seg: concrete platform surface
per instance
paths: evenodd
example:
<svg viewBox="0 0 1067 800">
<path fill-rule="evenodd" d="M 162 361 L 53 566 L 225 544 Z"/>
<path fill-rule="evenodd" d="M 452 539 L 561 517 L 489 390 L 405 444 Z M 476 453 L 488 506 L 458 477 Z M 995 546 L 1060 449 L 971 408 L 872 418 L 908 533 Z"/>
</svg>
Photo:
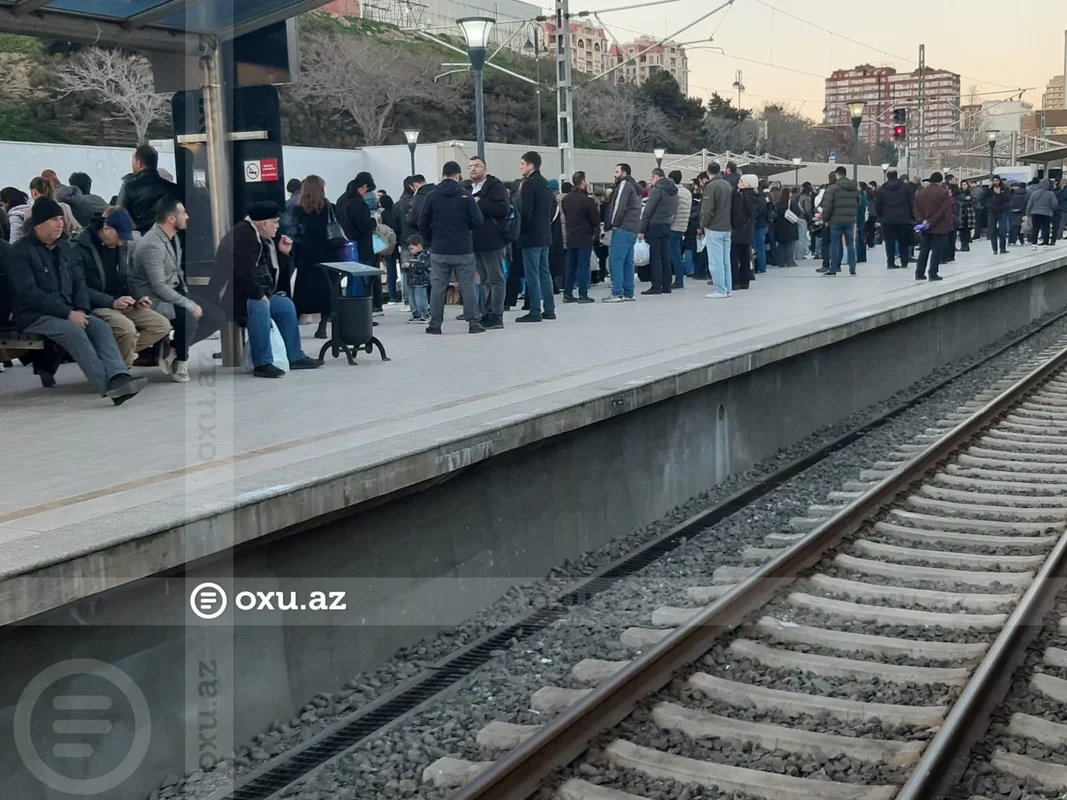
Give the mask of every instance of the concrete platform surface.
<svg viewBox="0 0 1067 800">
<path fill-rule="evenodd" d="M 886 271 L 880 248 L 855 276 L 819 277 L 812 260 L 790 269 L 772 268 L 749 289 L 724 300 L 705 299 L 705 281 L 690 281 L 686 290 L 626 304 L 558 305 L 559 320 L 519 326 L 506 314 L 507 329 L 470 337 L 450 305 L 442 336 L 428 336 L 397 306 L 389 307 L 377 330 L 393 361 L 361 353 L 357 368 L 331 358 L 323 369 L 271 381 L 216 367 L 210 356 L 220 343 L 206 342 L 194 349 L 191 384 L 178 385 L 147 369 L 152 381 L 142 395 L 118 409 L 91 394 L 76 366 L 63 366 L 55 389 L 43 390 L 29 369 L 18 367 L 0 375 L 5 491 L 0 494 L 0 623 L 20 619 L 79 597 L 223 551 L 229 547 L 416 484 L 477 461 L 940 306 L 1067 265 L 1067 247 L 1016 250 L 995 259 L 983 241 L 943 269 L 941 283 L 915 282 L 910 270 Z M 25 598 L 16 576 L 46 581 L 50 587 Z M 306 352 L 316 354 L 319 342 L 305 338 Z"/>
</svg>

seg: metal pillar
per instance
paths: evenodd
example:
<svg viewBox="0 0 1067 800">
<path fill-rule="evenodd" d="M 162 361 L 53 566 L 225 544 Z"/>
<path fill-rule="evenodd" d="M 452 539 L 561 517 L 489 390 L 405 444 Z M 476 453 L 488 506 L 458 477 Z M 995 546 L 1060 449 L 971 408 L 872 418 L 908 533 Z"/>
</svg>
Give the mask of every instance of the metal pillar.
<svg viewBox="0 0 1067 800">
<path fill-rule="evenodd" d="M 858 167 L 859 155 L 858 151 L 859 141 L 859 132 L 861 119 L 857 118 L 851 120 L 853 129 L 853 165 L 852 178 L 854 182 L 858 182 Z"/>
<path fill-rule="evenodd" d="M 918 114 L 919 118 L 917 151 L 918 157 L 918 172 L 921 178 L 924 173 L 925 167 L 925 71 L 925 44 L 920 44 L 919 49 L 919 71 L 918 94 Z"/>
<path fill-rule="evenodd" d="M 481 63 L 475 63 L 475 51 L 471 50 L 472 72 L 474 82 L 475 96 L 476 128 L 476 143 L 477 155 L 484 160 L 485 156 L 485 124 L 484 101 L 484 57 L 485 51 L 481 50 Z"/>
<path fill-rule="evenodd" d="M 1018 141 L 1018 132 L 1011 132 L 1010 141 L 1011 152 L 1010 157 L 1010 166 L 1017 166 L 1017 155 L 1018 149 L 1017 145 Z"/>
<path fill-rule="evenodd" d="M 535 34 L 533 38 L 537 87 L 536 90 L 537 111 L 538 147 L 543 146 L 543 127 L 542 104 L 542 90 L 540 68 L 540 39 L 542 31 L 539 22 L 535 27 Z"/>
<path fill-rule="evenodd" d="M 557 85 L 557 129 L 559 154 L 560 180 L 569 180 L 574 171 L 573 132 L 573 89 L 571 56 L 569 0 L 555 0 L 556 69 Z"/>
<path fill-rule="evenodd" d="M 225 80 L 221 50 L 216 43 L 215 47 L 200 59 L 205 127 L 209 191 L 214 245 L 216 249 L 232 225 L 232 191 L 225 104 Z M 224 326 L 221 335 L 223 367 L 238 367 L 242 357 L 243 341 L 240 327 L 231 322 Z"/>
<path fill-rule="evenodd" d="M 709 166 L 709 156 L 707 148 L 703 148 L 701 152 L 701 156 L 702 172 L 707 173 Z"/>
</svg>

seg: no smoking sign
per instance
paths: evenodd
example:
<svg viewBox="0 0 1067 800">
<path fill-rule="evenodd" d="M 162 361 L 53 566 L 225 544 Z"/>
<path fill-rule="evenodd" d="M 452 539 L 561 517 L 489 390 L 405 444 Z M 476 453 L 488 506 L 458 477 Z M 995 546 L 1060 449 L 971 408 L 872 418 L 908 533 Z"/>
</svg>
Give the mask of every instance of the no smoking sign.
<svg viewBox="0 0 1067 800">
<path fill-rule="evenodd" d="M 261 159 L 263 160 L 244 161 L 244 171 L 245 181 L 249 183 L 276 182 L 279 180 L 278 159 Z"/>
</svg>

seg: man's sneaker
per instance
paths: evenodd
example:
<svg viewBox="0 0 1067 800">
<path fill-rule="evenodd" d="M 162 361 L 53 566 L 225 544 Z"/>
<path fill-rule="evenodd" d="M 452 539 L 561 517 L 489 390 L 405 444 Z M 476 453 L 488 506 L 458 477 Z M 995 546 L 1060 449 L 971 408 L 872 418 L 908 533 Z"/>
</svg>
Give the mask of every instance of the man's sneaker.
<svg viewBox="0 0 1067 800">
<path fill-rule="evenodd" d="M 307 370 L 318 369 L 324 365 L 324 361 L 322 360 L 305 356 L 306 357 L 290 362 L 290 369 L 295 370 Z"/>
<path fill-rule="evenodd" d="M 433 335 L 441 335 L 442 331 L 440 327 L 429 326 L 425 329 L 425 333 Z"/>
<path fill-rule="evenodd" d="M 163 375 L 169 378 L 172 373 L 170 361 L 171 353 L 171 348 L 168 340 L 165 339 L 160 342 L 159 349 L 159 354 L 157 360 L 157 365 Z"/>
<path fill-rule="evenodd" d="M 558 318 L 554 312 L 544 312 L 542 315 L 542 319 L 549 320 L 555 320 Z"/>
<path fill-rule="evenodd" d="M 504 328 L 503 320 L 494 316 L 488 316 L 482 319 L 482 327 L 487 330 L 498 330 Z"/>
<path fill-rule="evenodd" d="M 375 317 L 379 317 L 384 316 L 384 310 L 375 310 L 377 311 L 373 311 L 372 316 Z"/>
<path fill-rule="evenodd" d="M 562 303 L 574 303 L 578 302 L 573 296 L 569 295 L 564 295 L 562 299 Z"/>
<path fill-rule="evenodd" d="M 928 282 L 939 281 L 943 280 L 942 276 L 936 275 L 932 275 L 928 277 Z"/>
<path fill-rule="evenodd" d="M 407 320 L 408 324 L 420 324 L 425 321 L 422 317 L 412 316 Z"/>
<path fill-rule="evenodd" d="M 515 322 L 520 323 L 525 323 L 542 322 L 542 315 L 535 315 L 529 312 L 528 314 L 520 316 L 515 319 Z"/>
<path fill-rule="evenodd" d="M 272 363 L 259 366 L 256 366 L 253 371 L 253 375 L 256 377 L 265 378 L 282 378 L 287 374 L 277 367 Z"/>
<path fill-rule="evenodd" d="M 622 296 L 612 294 L 607 297 L 603 298 L 601 302 L 606 303 L 620 303 L 625 301 L 625 298 Z"/>
<path fill-rule="evenodd" d="M 594 299 L 587 296 L 583 297 L 579 297 L 577 300 L 577 303 L 582 304 L 586 304 L 595 303 Z"/>
<path fill-rule="evenodd" d="M 827 267 L 820 267 L 816 269 L 816 272 L 821 274 L 825 274 L 829 272 L 829 268 Z"/>
<path fill-rule="evenodd" d="M 171 366 L 171 378 L 174 382 L 181 383 L 188 383 L 190 379 L 187 362 L 179 360 L 175 358 Z"/>
<path fill-rule="evenodd" d="M 631 295 L 632 296 L 623 296 L 623 298 L 622 298 L 624 302 L 634 302 L 636 298 L 635 297 Z"/>
<path fill-rule="evenodd" d="M 113 403 L 118 406 L 135 396 L 144 389 L 148 382 L 146 378 L 134 378 L 126 372 L 112 377 L 109 382 L 105 393 L 108 398 L 112 399 Z"/>
<path fill-rule="evenodd" d="M 471 323 L 469 326 L 469 334 L 477 334 L 484 333 L 486 329 L 479 323 Z"/>
<path fill-rule="evenodd" d="M 468 319 L 467 318 L 464 312 L 456 316 L 456 321 L 465 321 Z"/>
<path fill-rule="evenodd" d="M 56 385 L 56 381 L 53 373 L 39 372 L 38 375 L 43 388 L 54 388 Z"/>
</svg>

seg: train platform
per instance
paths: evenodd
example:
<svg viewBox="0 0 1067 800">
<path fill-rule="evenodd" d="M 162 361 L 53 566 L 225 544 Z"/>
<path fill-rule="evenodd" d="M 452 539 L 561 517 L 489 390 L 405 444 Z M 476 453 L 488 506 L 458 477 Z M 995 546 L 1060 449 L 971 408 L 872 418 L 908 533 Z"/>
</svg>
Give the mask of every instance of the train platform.
<svg viewBox="0 0 1067 800">
<path fill-rule="evenodd" d="M 107 589 L 170 570 L 281 531 L 290 531 L 490 458 L 1012 284 L 1027 282 L 1067 265 L 1067 247 L 1016 250 L 995 258 L 982 241 L 942 269 L 942 283 L 915 282 L 910 270 L 885 270 L 881 249 L 853 276 L 821 277 L 813 260 L 791 269 L 771 268 L 747 290 L 724 300 L 705 299 L 705 281 L 689 281 L 686 290 L 624 304 L 559 305 L 559 320 L 533 325 L 508 324 L 505 329 L 471 337 L 450 305 L 442 336 L 428 336 L 396 306 L 388 307 L 377 331 L 392 361 L 361 353 L 358 367 L 331 358 L 323 369 L 271 381 L 220 368 L 210 357 L 218 342 L 208 341 L 194 349 L 191 383 L 179 386 L 146 369 L 152 381 L 142 395 L 118 409 L 91 394 L 76 366 L 63 366 L 55 389 L 44 390 L 28 368 L 15 367 L 0 375 L 5 491 L 0 494 L 0 625 L 23 619 Z M 317 342 L 308 338 L 306 352 L 317 352 Z"/>
</svg>

